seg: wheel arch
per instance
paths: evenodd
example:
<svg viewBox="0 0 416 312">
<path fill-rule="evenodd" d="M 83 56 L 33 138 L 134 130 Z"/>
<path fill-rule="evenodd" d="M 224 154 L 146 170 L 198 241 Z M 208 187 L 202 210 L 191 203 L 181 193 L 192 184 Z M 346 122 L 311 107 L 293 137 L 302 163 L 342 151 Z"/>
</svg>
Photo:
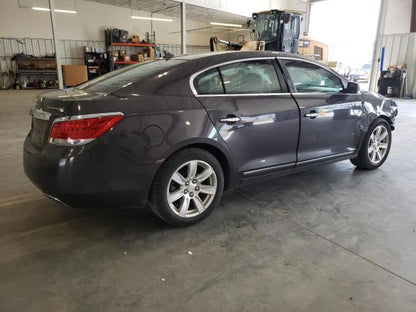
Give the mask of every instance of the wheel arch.
<svg viewBox="0 0 416 312">
<path fill-rule="evenodd" d="M 224 146 L 222 146 L 217 142 L 209 139 L 201 141 L 188 140 L 175 147 L 175 148 L 170 150 L 164 158 L 167 159 L 173 155 L 185 149 L 192 148 L 198 148 L 206 151 L 213 155 L 219 162 L 223 171 L 224 177 L 224 189 L 226 190 L 232 188 L 237 182 L 235 171 L 232 160 L 231 156 Z M 160 170 L 160 166 L 156 173 Z"/>
<path fill-rule="evenodd" d="M 359 145 L 357 151 L 360 150 L 361 147 L 365 139 L 365 137 L 367 133 L 373 124 L 379 120 L 385 120 L 389 125 L 392 131 L 393 129 L 394 131 L 394 123 L 388 116 L 381 114 L 377 115 L 374 115 L 374 117 L 370 119 L 365 131 L 362 136 L 360 140 Z"/>
<path fill-rule="evenodd" d="M 394 130 L 395 128 L 393 120 L 389 117 L 385 115 L 381 114 L 377 116 L 372 122 L 372 123 L 374 122 L 378 119 L 383 119 L 385 120 L 389 123 L 391 130 Z"/>
</svg>

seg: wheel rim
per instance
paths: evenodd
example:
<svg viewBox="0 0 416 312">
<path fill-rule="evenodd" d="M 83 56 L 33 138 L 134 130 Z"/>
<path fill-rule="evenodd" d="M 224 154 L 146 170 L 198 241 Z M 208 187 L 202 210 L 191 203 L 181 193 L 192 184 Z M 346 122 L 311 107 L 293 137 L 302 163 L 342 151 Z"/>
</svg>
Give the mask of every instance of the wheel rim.
<svg viewBox="0 0 416 312">
<path fill-rule="evenodd" d="M 167 201 L 170 208 L 175 214 L 181 217 L 186 218 L 198 216 L 206 210 L 210 206 L 214 199 L 217 191 L 217 177 L 214 170 L 211 165 L 206 162 L 199 160 L 191 160 L 181 165 L 172 175 L 169 181 L 167 189 Z"/>
<path fill-rule="evenodd" d="M 382 125 L 378 125 L 373 131 L 369 139 L 368 146 L 368 157 L 372 164 L 379 164 L 385 157 L 387 153 L 390 141 L 389 133 L 386 127 Z"/>
</svg>

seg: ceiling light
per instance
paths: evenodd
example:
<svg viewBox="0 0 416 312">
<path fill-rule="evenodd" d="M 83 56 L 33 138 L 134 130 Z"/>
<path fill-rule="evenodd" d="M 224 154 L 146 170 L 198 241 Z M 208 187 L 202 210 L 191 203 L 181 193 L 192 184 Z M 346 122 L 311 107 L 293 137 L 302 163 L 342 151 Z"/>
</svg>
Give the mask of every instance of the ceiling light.
<svg viewBox="0 0 416 312">
<path fill-rule="evenodd" d="M 54 9 L 55 12 L 61 13 L 76 14 L 77 14 L 77 11 L 69 10 L 58 9 Z"/>
<path fill-rule="evenodd" d="M 77 14 L 77 11 L 69 10 L 58 9 L 54 9 L 54 12 L 60 13 Z M 50 9 L 49 8 L 37 7 L 32 7 L 33 10 L 40 11 L 50 11 Z"/>
<path fill-rule="evenodd" d="M 241 28 L 242 26 L 243 25 L 235 24 L 224 23 L 216 22 L 210 22 L 211 25 L 222 26 L 232 27 L 236 27 Z"/>
<path fill-rule="evenodd" d="M 33 10 L 40 11 L 50 11 L 50 9 L 48 8 L 36 7 L 32 7 Z"/>
<path fill-rule="evenodd" d="M 147 17 L 135 16 L 131 16 L 132 19 L 140 19 L 147 20 L 158 21 L 173 22 L 173 20 L 172 19 L 160 18 Z"/>
</svg>

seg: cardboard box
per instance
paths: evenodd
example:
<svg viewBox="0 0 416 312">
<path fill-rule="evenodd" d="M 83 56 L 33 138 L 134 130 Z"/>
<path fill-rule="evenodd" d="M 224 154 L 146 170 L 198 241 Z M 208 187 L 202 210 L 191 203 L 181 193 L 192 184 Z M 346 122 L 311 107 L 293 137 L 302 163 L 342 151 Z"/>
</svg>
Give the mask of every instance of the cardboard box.
<svg viewBox="0 0 416 312">
<path fill-rule="evenodd" d="M 155 59 L 154 47 L 153 49 L 151 46 L 149 53 L 150 59 L 153 60 Z"/>
<path fill-rule="evenodd" d="M 130 56 L 126 54 L 123 56 L 123 61 L 130 61 Z"/>
<path fill-rule="evenodd" d="M 138 54 L 138 60 L 139 62 L 143 62 L 144 61 L 144 57 L 143 54 Z"/>
<path fill-rule="evenodd" d="M 139 43 L 139 36 L 134 36 L 134 34 L 131 38 L 131 42 L 134 43 Z"/>
<path fill-rule="evenodd" d="M 68 87 L 75 86 L 87 81 L 88 81 L 87 68 L 87 66 L 83 65 L 62 65 L 63 84 Z"/>
</svg>

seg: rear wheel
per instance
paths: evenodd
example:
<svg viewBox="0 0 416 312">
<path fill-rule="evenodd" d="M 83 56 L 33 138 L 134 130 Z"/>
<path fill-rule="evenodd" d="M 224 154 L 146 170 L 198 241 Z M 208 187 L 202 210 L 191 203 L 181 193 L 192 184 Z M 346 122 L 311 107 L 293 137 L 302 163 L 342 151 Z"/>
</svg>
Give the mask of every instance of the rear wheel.
<svg viewBox="0 0 416 312">
<path fill-rule="evenodd" d="M 194 148 L 190 148 L 181 151 L 175 154 L 164 162 L 157 175 L 153 184 L 150 197 L 151 209 L 166 222 L 171 225 L 176 226 L 186 226 L 197 222 L 206 217 L 218 204 L 222 196 L 224 181 L 222 169 L 217 159 L 211 154 L 202 149 Z"/>
<path fill-rule="evenodd" d="M 369 130 L 360 149 L 359 153 L 357 157 L 350 160 L 354 165 L 361 169 L 372 170 L 377 168 L 381 166 L 387 158 L 390 150 L 391 144 L 391 129 L 389 124 L 386 120 L 382 119 L 377 119 L 372 125 Z"/>
</svg>

